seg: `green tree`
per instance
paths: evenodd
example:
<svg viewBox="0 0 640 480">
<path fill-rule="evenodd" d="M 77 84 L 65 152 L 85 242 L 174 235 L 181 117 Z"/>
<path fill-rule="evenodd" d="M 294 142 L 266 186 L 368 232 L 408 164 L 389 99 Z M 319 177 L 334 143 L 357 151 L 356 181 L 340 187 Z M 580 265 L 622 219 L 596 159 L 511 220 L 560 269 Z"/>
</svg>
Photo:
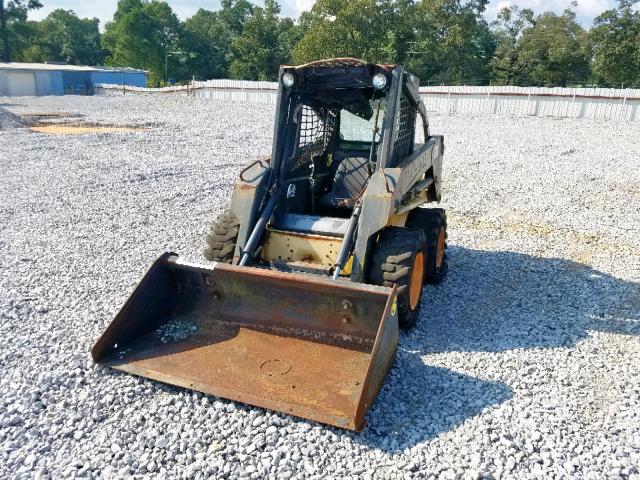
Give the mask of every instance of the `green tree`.
<svg viewBox="0 0 640 480">
<path fill-rule="evenodd" d="M 30 61 L 49 61 L 66 62 L 72 64 L 95 65 L 104 62 L 104 56 L 101 46 L 98 19 L 79 19 L 74 12 L 70 10 L 57 9 L 49 14 L 43 21 L 37 23 L 37 36 L 28 50 L 22 54 Z"/>
<path fill-rule="evenodd" d="M 297 41 L 296 26 L 290 18 L 279 18 L 280 7 L 275 0 L 266 0 L 263 8 L 254 6 L 250 16 L 244 24 L 243 30 L 235 39 L 232 44 L 231 60 L 228 73 L 230 77 L 237 78 L 259 80 L 276 80 L 280 64 L 290 63 L 292 42 Z"/>
<path fill-rule="evenodd" d="M 185 48 L 193 55 L 189 60 L 189 68 L 193 74 L 206 79 L 221 78 L 226 75 L 227 65 L 227 58 L 230 52 L 229 39 L 231 33 L 220 19 L 217 12 L 200 9 L 195 15 L 186 20 L 184 27 L 184 40 Z"/>
<path fill-rule="evenodd" d="M 491 26 L 496 39 L 496 49 L 494 54 L 489 63 L 491 73 L 492 83 L 500 85 L 511 85 L 517 82 L 521 74 L 518 68 L 518 44 L 524 29 L 532 26 L 534 14 L 532 10 L 528 9 L 521 10 L 516 6 L 502 8 L 496 19 Z"/>
<path fill-rule="evenodd" d="M 29 26 L 27 20 L 28 11 L 34 9 L 42 8 L 42 4 L 37 0 L 9 0 L 5 5 L 5 0 L 0 0 L 0 39 L 2 43 L 1 55 L 4 62 L 10 62 L 12 59 L 12 45 L 17 46 L 16 50 L 20 49 L 19 41 L 26 37 L 29 30 Z"/>
<path fill-rule="evenodd" d="M 161 84 L 166 78 L 168 69 L 174 74 L 180 67 L 181 51 L 179 50 L 182 31 L 180 21 L 166 2 L 141 0 L 120 0 L 113 21 L 107 23 L 102 38 L 103 47 L 109 52 L 105 63 L 115 66 L 126 66 L 145 69 L 149 71 L 149 83 L 156 85 Z"/>
<path fill-rule="evenodd" d="M 437 1 L 423 0 L 416 5 L 415 24 L 415 36 L 412 51 L 407 62 L 408 67 L 419 76 L 423 83 L 438 82 L 453 84 L 485 84 L 489 78 L 488 62 L 495 48 L 494 38 L 483 15 L 489 0 L 443 0 Z"/>
<path fill-rule="evenodd" d="M 302 14 L 300 22 L 304 34 L 293 50 L 293 59 L 297 64 L 325 58 L 340 57 L 355 57 L 370 61 L 391 63 L 397 60 L 399 48 L 405 49 L 407 29 L 399 29 L 401 8 L 409 9 L 411 2 L 395 2 L 391 0 L 317 0 L 310 12 Z"/>
<path fill-rule="evenodd" d="M 589 76 L 591 55 L 589 45 L 587 32 L 577 23 L 574 11 L 567 9 L 559 16 L 551 12 L 545 12 L 534 19 L 533 24 L 524 30 L 518 44 L 517 59 L 515 67 L 520 74 L 519 83 L 548 86 L 566 86 L 572 82 L 582 82 L 587 80 Z"/>
<path fill-rule="evenodd" d="M 34 21 L 26 21 L 14 25 L 13 32 L 14 34 L 11 43 L 11 60 L 15 62 L 41 62 L 43 58 L 43 53 L 39 44 L 40 34 L 39 26 L 40 22 Z"/>
<path fill-rule="evenodd" d="M 618 86 L 622 84 L 632 86 L 640 86 L 640 11 L 633 9 L 638 0 L 620 0 L 617 8 L 613 10 L 607 10 L 597 17 L 594 22 L 594 27 L 589 34 L 593 48 L 593 60 L 592 67 L 595 80 L 609 85 Z"/>
<path fill-rule="evenodd" d="M 217 12 L 221 22 L 231 31 L 233 38 L 234 38 L 241 34 L 244 29 L 245 24 L 249 19 L 253 11 L 254 5 L 246 0 L 222 0 L 221 5 L 221 9 Z"/>
<path fill-rule="evenodd" d="M 201 9 L 193 16 L 185 21 L 184 30 L 183 49 L 189 52 L 188 68 L 192 74 L 202 78 L 222 78 L 227 75 L 228 65 L 232 58 L 232 52 L 231 47 L 236 38 L 242 33 L 245 24 L 250 17 L 254 6 L 245 0 L 222 0 L 221 9 L 215 12 Z"/>
</svg>

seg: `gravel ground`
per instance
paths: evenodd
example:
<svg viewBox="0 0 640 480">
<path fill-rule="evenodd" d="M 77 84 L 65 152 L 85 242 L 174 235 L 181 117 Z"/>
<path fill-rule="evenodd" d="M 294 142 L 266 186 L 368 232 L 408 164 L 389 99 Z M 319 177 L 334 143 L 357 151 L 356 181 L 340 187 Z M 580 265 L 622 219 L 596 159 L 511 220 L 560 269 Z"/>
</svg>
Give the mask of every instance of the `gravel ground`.
<svg viewBox="0 0 640 480">
<path fill-rule="evenodd" d="M 366 431 L 356 434 L 111 371 L 92 365 L 88 350 L 158 254 L 169 249 L 197 262 L 209 222 L 224 208 L 241 165 L 270 151 L 273 107 L 186 98 L 129 96 L 122 98 L 61 97 L 0 99 L 0 106 L 13 111 L 65 111 L 83 115 L 82 122 L 145 127 L 142 131 L 76 136 L 52 136 L 14 127 L 15 120 L 0 112 L 0 249 L 3 253 L 0 290 L 0 478 L 192 477 L 365 478 L 640 478 L 640 137 L 637 124 L 610 124 L 579 120 L 454 116 L 433 116 L 432 130 L 446 134 L 444 206 L 449 212 L 449 276 L 441 285 L 423 290 L 423 310 L 416 330 L 402 334 L 395 366 L 369 416 Z"/>
</svg>

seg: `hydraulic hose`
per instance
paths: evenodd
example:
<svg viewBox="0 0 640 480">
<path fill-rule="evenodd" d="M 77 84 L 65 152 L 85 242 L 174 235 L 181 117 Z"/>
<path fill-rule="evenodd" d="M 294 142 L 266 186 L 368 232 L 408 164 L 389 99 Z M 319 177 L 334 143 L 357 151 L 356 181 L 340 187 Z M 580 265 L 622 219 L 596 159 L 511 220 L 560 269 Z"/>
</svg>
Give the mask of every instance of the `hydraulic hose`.
<svg viewBox="0 0 640 480">
<path fill-rule="evenodd" d="M 265 207 L 261 213 L 247 242 L 244 249 L 242 251 L 242 256 L 239 265 L 244 267 L 251 256 L 252 257 L 268 222 L 275 208 L 279 196 L 277 189 L 269 199 Z"/>
<path fill-rule="evenodd" d="M 341 245 L 336 261 L 332 278 L 336 281 L 339 277 L 341 271 L 345 264 L 352 249 L 354 236 L 361 210 L 361 204 L 359 201 L 354 208 L 353 213 L 348 223 L 346 232 Z"/>
</svg>

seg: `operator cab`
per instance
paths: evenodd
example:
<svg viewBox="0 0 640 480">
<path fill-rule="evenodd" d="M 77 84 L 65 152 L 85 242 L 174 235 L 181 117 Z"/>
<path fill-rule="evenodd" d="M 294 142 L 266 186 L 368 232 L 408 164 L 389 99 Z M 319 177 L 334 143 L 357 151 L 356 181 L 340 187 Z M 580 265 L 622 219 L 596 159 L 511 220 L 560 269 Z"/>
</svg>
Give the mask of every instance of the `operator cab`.
<svg viewBox="0 0 640 480">
<path fill-rule="evenodd" d="M 283 74 L 282 81 L 290 98 L 287 122 L 283 130 L 285 155 L 281 156 L 285 198 L 279 208 L 280 212 L 311 215 L 348 218 L 359 198 L 365 190 L 370 175 L 376 170 L 385 118 L 391 73 L 387 68 L 344 58 L 328 65 L 324 61 L 292 69 Z"/>
<path fill-rule="evenodd" d="M 341 220 L 351 218 L 355 206 L 364 193 L 371 175 L 378 169 L 394 166 L 413 152 L 417 113 L 422 116 L 426 140 L 428 133 L 425 112 L 419 110 L 419 99 L 416 79 L 408 74 L 400 67 L 372 64 L 353 59 L 334 59 L 293 67 L 283 67 L 280 78 L 280 94 L 282 98 L 277 115 L 278 121 L 272 156 L 276 160 L 272 166 L 277 173 L 284 198 L 279 202 L 271 227 L 279 230 L 341 236 L 346 223 Z"/>
</svg>

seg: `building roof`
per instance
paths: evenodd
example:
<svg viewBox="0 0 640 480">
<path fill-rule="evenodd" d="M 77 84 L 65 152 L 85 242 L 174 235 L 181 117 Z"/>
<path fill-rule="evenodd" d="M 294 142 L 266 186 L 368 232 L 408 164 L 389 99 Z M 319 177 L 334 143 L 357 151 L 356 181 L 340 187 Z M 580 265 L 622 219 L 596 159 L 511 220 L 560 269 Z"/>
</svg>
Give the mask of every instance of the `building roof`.
<svg viewBox="0 0 640 480">
<path fill-rule="evenodd" d="M 127 67 L 81 66 L 65 64 L 45 63 L 19 63 L 15 62 L 5 63 L 0 62 L 0 70 L 29 70 L 52 71 L 60 71 L 103 72 L 147 73 L 146 71 Z"/>
</svg>

